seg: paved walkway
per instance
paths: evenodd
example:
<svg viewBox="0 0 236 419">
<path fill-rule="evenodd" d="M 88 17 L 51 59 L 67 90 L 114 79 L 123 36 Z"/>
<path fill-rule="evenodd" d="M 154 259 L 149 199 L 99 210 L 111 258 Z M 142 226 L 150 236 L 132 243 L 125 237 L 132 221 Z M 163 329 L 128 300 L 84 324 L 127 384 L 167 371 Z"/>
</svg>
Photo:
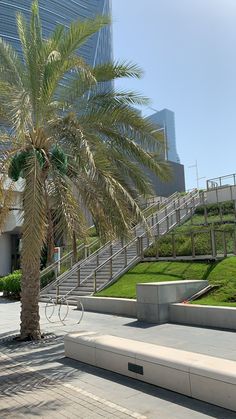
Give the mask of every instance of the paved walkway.
<svg viewBox="0 0 236 419">
<path fill-rule="evenodd" d="M 202 419 L 210 418 L 227 419 L 235 418 L 235 413 L 128 378 L 65 358 L 63 350 L 63 335 L 69 331 L 76 330 L 90 330 L 109 333 L 114 335 L 132 338 L 197 352 L 236 360 L 236 334 L 227 332 L 167 324 L 161 326 L 138 323 L 132 319 L 86 312 L 81 326 L 75 325 L 79 313 L 71 308 L 69 315 L 69 320 L 64 327 L 58 323 L 50 324 L 46 321 L 42 304 L 41 311 L 42 329 L 49 334 L 46 339 L 38 343 L 14 343 L 8 337 L 18 333 L 20 307 L 18 302 L 6 303 L 0 298 L 0 418 L 8 417 L 19 418 L 26 416 L 30 418 L 77 418 L 88 419 L 99 418 Z"/>
</svg>

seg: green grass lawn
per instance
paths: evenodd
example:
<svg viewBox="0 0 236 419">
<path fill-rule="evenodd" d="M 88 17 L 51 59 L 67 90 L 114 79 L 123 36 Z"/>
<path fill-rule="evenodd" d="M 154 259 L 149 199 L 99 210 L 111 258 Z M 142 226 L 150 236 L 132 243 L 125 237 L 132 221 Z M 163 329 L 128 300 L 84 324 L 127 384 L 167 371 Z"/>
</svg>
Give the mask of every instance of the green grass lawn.
<svg viewBox="0 0 236 419">
<path fill-rule="evenodd" d="M 211 284 L 219 285 L 219 288 L 213 291 L 205 297 L 195 301 L 193 303 L 197 304 L 212 305 L 217 305 L 221 306 L 223 305 L 232 306 L 236 306 L 236 257 L 229 257 L 220 262 L 214 264 L 212 269 L 209 274 L 207 278 Z"/>
<path fill-rule="evenodd" d="M 214 262 L 210 263 L 204 262 L 161 262 L 163 261 L 141 263 L 124 275 L 115 283 L 98 294 L 99 296 L 129 298 L 136 298 L 136 283 L 172 281 L 187 279 L 208 279 L 211 284 L 219 285 L 219 287 L 204 297 L 194 302 L 195 304 L 236 306 L 236 257 L 229 257 L 220 262 Z M 187 255 L 191 254 L 191 238 L 189 234 L 185 236 L 184 232 L 199 231 L 203 233 L 197 236 L 195 243 L 195 249 L 196 255 L 211 254 L 211 249 L 210 234 L 202 231 L 206 229 L 203 225 L 205 221 L 203 209 L 199 207 L 192 219 L 175 229 L 175 232 L 180 233 L 176 238 L 176 249 L 177 255 Z M 218 253 L 223 253 L 224 247 L 223 242 L 224 236 L 226 241 L 228 253 L 233 253 L 234 248 L 235 217 L 233 203 L 225 203 L 224 208 L 223 221 L 230 221 L 230 224 L 220 224 L 221 219 L 216 207 L 216 205 L 208 205 L 208 223 L 213 224 L 218 231 L 215 232 L 216 238 L 216 245 Z M 155 256 L 157 252 L 157 245 L 158 247 L 160 256 L 165 256 L 172 255 L 172 234 L 164 236 L 159 243 L 152 246 L 145 253 L 146 256 Z"/>
<path fill-rule="evenodd" d="M 100 292 L 98 296 L 129 298 L 136 298 L 136 283 L 152 282 L 175 281 L 185 279 L 201 279 L 206 277 L 208 272 L 211 268 L 210 264 L 199 262 L 145 262 L 139 264 L 123 276 L 115 283 L 105 290 Z"/>
<path fill-rule="evenodd" d="M 194 302 L 196 304 L 227 306 L 236 306 L 236 257 L 230 257 L 216 263 L 198 262 L 145 262 L 139 264 L 123 276 L 115 283 L 106 289 L 96 295 L 108 297 L 136 298 L 136 283 L 172 281 L 187 279 L 208 279 L 211 284 L 213 284 L 221 286 L 206 296 Z"/>
</svg>

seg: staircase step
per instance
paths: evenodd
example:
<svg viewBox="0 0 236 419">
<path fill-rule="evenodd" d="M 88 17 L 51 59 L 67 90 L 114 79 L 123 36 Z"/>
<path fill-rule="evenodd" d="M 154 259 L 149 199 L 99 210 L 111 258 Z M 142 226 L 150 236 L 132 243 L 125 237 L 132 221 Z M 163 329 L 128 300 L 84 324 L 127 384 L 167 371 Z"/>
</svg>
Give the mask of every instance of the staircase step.
<svg viewBox="0 0 236 419">
<path fill-rule="evenodd" d="M 80 295 L 88 295 L 93 293 L 94 285 L 94 272 L 98 265 L 102 265 L 96 272 L 97 289 L 98 288 L 102 287 L 110 281 L 111 277 L 111 267 L 112 269 L 112 275 L 120 275 L 125 267 L 125 257 L 128 266 L 136 260 L 137 256 L 137 241 L 124 248 L 122 242 L 119 240 L 112 244 L 112 255 L 118 253 L 112 260 L 112 267 L 109 259 L 111 255 L 111 247 L 108 245 L 98 251 L 98 255 L 89 256 L 81 262 L 80 272 L 76 271 L 70 272 L 69 270 L 66 275 L 66 279 L 60 284 L 59 289 L 60 295 L 68 294 L 68 298 L 74 299 L 75 306 Z M 162 225 L 159 226 L 159 234 L 162 235 L 166 234 L 167 228 L 167 220 L 163 219 L 166 215 L 171 214 L 169 218 L 168 217 L 169 228 L 173 228 L 176 224 L 176 216 L 174 211 L 188 199 L 192 195 L 186 195 L 186 197 L 181 197 L 172 201 L 167 201 L 166 208 L 164 205 L 152 216 L 147 219 L 148 225 L 152 227 L 157 221 L 163 220 Z M 151 238 L 143 237 L 142 241 L 144 250 L 153 243 L 153 239 Z M 47 288 L 47 295 L 56 297 L 56 287 L 54 283 L 51 287 Z M 141 236 L 144 232 L 144 228 L 141 226 L 137 226 L 133 231 L 136 236 Z M 190 211 L 186 216 L 186 209 L 182 209 L 180 212 L 181 221 L 188 219 L 190 215 Z M 80 275 L 81 286 L 77 288 L 78 282 L 78 275 Z M 45 301 L 46 301 L 46 297 L 40 297 Z M 71 290 L 76 287 L 76 290 Z M 155 235 L 155 229 L 153 231 Z"/>
</svg>

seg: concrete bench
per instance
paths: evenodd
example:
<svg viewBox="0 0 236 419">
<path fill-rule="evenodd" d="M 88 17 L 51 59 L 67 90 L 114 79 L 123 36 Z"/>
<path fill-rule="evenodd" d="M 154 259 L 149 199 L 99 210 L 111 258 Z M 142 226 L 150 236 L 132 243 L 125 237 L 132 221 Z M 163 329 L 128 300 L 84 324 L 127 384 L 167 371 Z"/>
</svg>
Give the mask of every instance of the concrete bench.
<svg viewBox="0 0 236 419">
<path fill-rule="evenodd" d="M 236 411 L 236 362 L 228 360 L 191 352 L 175 349 L 108 335 L 101 335 L 91 332 L 78 332 L 65 335 L 65 356 L 91 365 L 105 369 L 136 379 L 155 385 L 210 403 L 229 409 Z"/>
</svg>

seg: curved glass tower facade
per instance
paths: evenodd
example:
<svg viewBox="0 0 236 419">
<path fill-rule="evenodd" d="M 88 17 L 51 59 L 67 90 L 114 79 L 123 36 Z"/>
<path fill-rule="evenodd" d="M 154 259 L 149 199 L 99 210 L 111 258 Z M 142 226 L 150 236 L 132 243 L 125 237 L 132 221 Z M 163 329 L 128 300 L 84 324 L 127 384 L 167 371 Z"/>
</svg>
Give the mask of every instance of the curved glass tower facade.
<svg viewBox="0 0 236 419">
<path fill-rule="evenodd" d="M 57 24 L 62 24 L 67 26 L 73 21 L 80 19 L 86 19 L 95 17 L 97 15 L 111 15 L 111 0 L 39 0 L 40 13 L 43 29 L 43 34 L 46 38 Z M 0 36 L 10 43 L 20 52 L 20 45 L 16 25 L 16 14 L 19 10 L 28 18 L 30 15 L 30 11 L 32 0 L 0 0 Z M 88 40 L 86 44 L 82 46 L 78 53 L 85 59 L 87 63 L 93 66 L 102 63 L 112 61 L 112 38 L 111 27 L 107 26 Z"/>
</svg>

